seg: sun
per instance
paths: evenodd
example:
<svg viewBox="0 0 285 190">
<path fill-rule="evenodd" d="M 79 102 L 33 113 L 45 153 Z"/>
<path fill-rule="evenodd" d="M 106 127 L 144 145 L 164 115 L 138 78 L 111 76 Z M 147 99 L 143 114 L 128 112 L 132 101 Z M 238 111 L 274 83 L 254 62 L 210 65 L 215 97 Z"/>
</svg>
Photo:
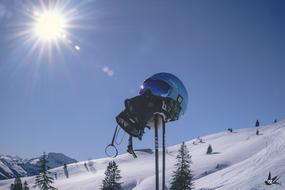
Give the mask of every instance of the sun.
<svg viewBox="0 0 285 190">
<path fill-rule="evenodd" d="M 32 57 L 40 63 L 45 57 L 50 62 L 57 58 L 63 58 L 64 53 L 72 52 L 77 54 L 82 51 L 81 45 L 79 44 L 80 36 L 79 29 L 85 29 L 81 22 L 85 17 L 84 7 L 80 4 L 71 3 L 70 0 L 63 1 L 45 0 L 41 0 L 37 1 L 31 1 L 30 3 L 24 4 L 19 11 L 19 19 L 12 25 L 15 27 L 11 36 L 20 42 L 19 48 L 20 52 L 24 48 L 26 52 L 24 57 Z"/>
<path fill-rule="evenodd" d="M 37 14 L 37 19 L 35 20 L 34 31 L 36 35 L 40 40 L 47 41 L 51 41 L 56 40 L 60 37 L 65 36 L 66 20 L 63 14 L 58 11 L 52 10 L 48 10 L 41 14 L 40 15 L 37 11 L 33 14 Z"/>
</svg>

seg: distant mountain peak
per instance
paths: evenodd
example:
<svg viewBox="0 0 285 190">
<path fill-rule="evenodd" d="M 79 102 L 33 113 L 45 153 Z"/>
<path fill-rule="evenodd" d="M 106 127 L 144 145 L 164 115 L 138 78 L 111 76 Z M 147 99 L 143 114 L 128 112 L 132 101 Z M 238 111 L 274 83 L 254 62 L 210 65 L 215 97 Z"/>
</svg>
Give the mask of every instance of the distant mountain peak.
<svg viewBox="0 0 285 190">
<path fill-rule="evenodd" d="M 5 155 L 1 154 L 0 155 L 0 180 L 7 179 L 19 176 L 19 177 L 35 175 L 38 174 L 38 164 L 40 156 L 35 158 L 27 159 L 23 159 L 18 156 Z M 67 164 L 74 163 L 78 161 L 76 160 L 71 158 L 61 153 L 59 153 L 51 152 L 47 154 L 48 156 L 48 165 L 51 169 L 54 168 L 62 166 L 66 163 Z"/>
</svg>

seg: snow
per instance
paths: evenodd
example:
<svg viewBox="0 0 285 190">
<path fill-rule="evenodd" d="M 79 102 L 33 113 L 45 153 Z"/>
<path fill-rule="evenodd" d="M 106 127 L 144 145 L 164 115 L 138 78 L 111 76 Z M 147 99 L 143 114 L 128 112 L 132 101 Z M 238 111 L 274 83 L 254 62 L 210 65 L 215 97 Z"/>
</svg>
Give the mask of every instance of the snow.
<svg viewBox="0 0 285 190">
<path fill-rule="evenodd" d="M 195 139 L 186 142 L 192 156 L 192 169 L 194 173 L 195 183 L 195 189 L 202 190 L 262 190 L 266 189 L 275 190 L 280 190 L 285 188 L 279 185 L 266 186 L 264 183 L 270 170 L 273 176 L 277 175 L 281 176 L 280 183 L 285 184 L 285 120 L 275 124 L 259 127 L 261 135 L 255 135 L 256 128 L 251 128 L 236 130 L 232 133 L 226 131 L 202 137 L 204 143 L 200 143 Z M 134 189 L 135 190 L 150 190 L 154 189 L 155 176 L 154 175 L 154 154 L 150 151 L 142 151 L 137 152 L 138 158 L 134 159 L 130 154 L 123 154 L 114 159 L 110 158 L 105 158 L 74 163 L 67 166 L 70 178 L 66 178 L 63 167 L 54 168 L 50 171 L 57 174 L 58 179 L 55 182 L 54 186 L 61 190 L 88 190 L 99 189 L 104 176 L 105 169 L 109 161 L 114 160 L 117 162 L 121 171 L 123 186 L 124 190 Z M 180 144 L 167 148 L 166 163 L 166 176 L 167 186 L 169 187 L 172 173 L 175 169 L 176 157 Z M 7 190 L 13 179 L 9 180 L 4 180 L 0 181 L 0 190 Z M 31 187 L 34 183 L 34 177 L 26 177 L 21 180 L 27 180 Z M 207 155 L 206 151 L 209 144 L 213 146 L 213 154 Z M 84 163 L 89 167 L 85 169 Z"/>
<path fill-rule="evenodd" d="M 37 165 L 37 163 L 38 163 L 40 159 L 38 158 L 34 158 L 36 159 L 31 159 L 29 162 L 32 164 Z"/>
</svg>

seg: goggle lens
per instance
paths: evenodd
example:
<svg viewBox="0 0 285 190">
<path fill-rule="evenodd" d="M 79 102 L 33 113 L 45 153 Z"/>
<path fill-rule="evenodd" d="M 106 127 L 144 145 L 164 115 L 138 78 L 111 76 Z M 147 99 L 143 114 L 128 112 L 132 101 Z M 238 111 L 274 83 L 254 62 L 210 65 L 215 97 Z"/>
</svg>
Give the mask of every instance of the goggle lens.
<svg viewBox="0 0 285 190">
<path fill-rule="evenodd" d="M 146 80 L 141 87 L 139 94 L 141 95 L 145 93 L 148 90 L 150 90 L 153 95 L 160 96 L 167 96 L 171 87 L 170 85 L 165 82 L 161 80 L 157 80 L 149 79 L 151 80 Z"/>
</svg>

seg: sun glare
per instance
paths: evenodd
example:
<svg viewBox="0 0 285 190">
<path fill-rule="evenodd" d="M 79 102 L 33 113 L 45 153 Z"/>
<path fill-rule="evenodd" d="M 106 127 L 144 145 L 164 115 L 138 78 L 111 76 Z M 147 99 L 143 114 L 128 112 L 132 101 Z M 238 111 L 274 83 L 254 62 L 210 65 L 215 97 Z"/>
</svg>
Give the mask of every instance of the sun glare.
<svg viewBox="0 0 285 190">
<path fill-rule="evenodd" d="M 74 4 L 69 0 L 59 1 L 40 0 L 24 4 L 19 13 L 24 17 L 18 20 L 20 21 L 15 22 L 15 32 L 13 36 L 23 43 L 19 46 L 19 50 L 23 46 L 27 50 L 26 57 L 32 57 L 37 56 L 37 61 L 41 62 L 43 57 L 48 57 L 48 61 L 51 62 L 54 58 L 61 57 L 70 50 L 73 53 L 78 53 L 82 51 L 81 46 L 78 42 L 80 39 L 77 29 L 84 28 L 80 22 L 80 20 L 86 18 L 80 13 L 82 13 L 78 8 L 81 4 Z"/>
<path fill-rule="evenodd" d="M 64 17 L 60 12 L 54 11 L 47 11 L 42 14 L 38 16 L 38 18 L 35 23 L 35 27 L 34 30 L 39 39 L 42 40 L 46 41 L 55 40 L 60 37 L 65 35 L 64 30 L 66 25 L 66 21 Z M 40 13 L 35 13 L 38 14 Z"/>
</svg>

